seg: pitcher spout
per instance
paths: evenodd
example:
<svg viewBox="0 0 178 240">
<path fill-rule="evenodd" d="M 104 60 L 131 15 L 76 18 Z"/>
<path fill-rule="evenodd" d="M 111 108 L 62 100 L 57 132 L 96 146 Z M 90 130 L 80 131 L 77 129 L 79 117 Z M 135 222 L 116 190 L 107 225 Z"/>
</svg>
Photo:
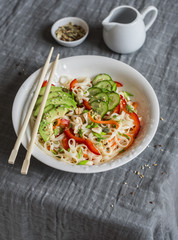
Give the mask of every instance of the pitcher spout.
<svg viewBox="0 0 178 240">
<path fill-rule="evenodd" d="M 111 30 L 116 24 L 111 22 L 110 23 L 108 19 L 107 21 L 107 17 L 104 21 L 103 19 L 102 26 L 103 24 L 103 29 L 107 31 Z"/>
<path fill-rule="evenodd" d="M 115 7 L 103 21 L 102 20 L 103 29 L 107 31 L 110 30 L 117 25 L 117 23 L 112 21 L 111 22 L 114 13 L 116 9 Z"/>
</svg>

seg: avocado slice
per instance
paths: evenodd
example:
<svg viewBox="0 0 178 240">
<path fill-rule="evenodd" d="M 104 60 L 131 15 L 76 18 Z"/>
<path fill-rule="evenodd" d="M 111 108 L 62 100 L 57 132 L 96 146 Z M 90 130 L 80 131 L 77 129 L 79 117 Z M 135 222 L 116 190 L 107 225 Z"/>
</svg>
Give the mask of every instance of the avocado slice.
<svg viewBox="0 0 178 240">
<path fill-rule="evenodd" d="M 54 108 L 55 105 L 51 104 L 47 106 L 44 108 L 43 114 L 49 111 L 53 108 Z"/>
<path fill-rule="evenodd" d="M 48 141 L 50 136 L 52 135 L 53 131 L 52 125 L 51 123 L 56 119 L 64 116 L 69 109 L 66 107 L 59 107 L 55 108 L 55 107 L 49 111 L 43 114 L 43 117 L 40 124 L 39 128 L 39 132 L 41 136 L 45 142 Z"/>
<path fill-rule="evenodd" d="M 68 109 L 70 109 L 74 110 L 76 108 L 77 104 L 74 99 L 71 98 L 69 94 L 65 93 L 66 94 L 68 95 L 64 96 L 64 94 L 62 98 L 60 97 L 52 98 L 47 100 L 46 103 L 45 107 L 47 107 L 47 106 L 52 104 L 55 105 L 64 105 L 64 104 L 68 105 Z M 33 115 L 35 118 L 38 114 L 40 107 L 40 103 L 36 108 L 33 113 Z"/>
<path fill-rule="evenodd" d="M 51 92 L 58 92 L 62 91 L 63 88 L 61 87 L 51 86 L 50 91 Z M 46 87 L 42 87 L 40 90 L 39 96 L 40 95 L 44 95 L 44 94 Z"/>
<path fill-rule="evenodd" d="M 69 92 L 71 91 L 66 88 L 65 87 L 61 87 L 51 86 L 50 91 L 51 92 L 66 92 L 71 93 Z M 44 95 L 44 94 L 46 87 L 42 87 L 40 90 L 39 96 L 40 95 Z"/>
<path fill-rule="evenodd" d="M 58 97 L 59 96 L 58 92 L 53 92 L 49 93 L 47 100 L 48 99 L 52 99 L 50 98 Z M 38 104 L 40 104 L 42 102 L 43 96 L 42 94 L 41 96 L 39 96 L 36 102 L 35 107 L 36 108 Z"/>
</svg>

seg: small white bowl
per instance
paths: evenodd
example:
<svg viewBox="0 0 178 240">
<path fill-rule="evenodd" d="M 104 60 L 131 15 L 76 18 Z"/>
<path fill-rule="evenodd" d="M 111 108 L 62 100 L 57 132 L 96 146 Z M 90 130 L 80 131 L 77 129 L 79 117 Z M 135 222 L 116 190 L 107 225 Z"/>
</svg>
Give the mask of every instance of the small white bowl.
<svg viewBox="0 0 178 240">
<path fill-rule="evenodd" d="M 77 46 L 83 42 L 86 38 L 89 32 L 89 28 L 87 23 L 83 20 L 81 18 L 75 17 L 65 17 L 67 18 L 63 18 L 57 21 L 53 24 L 51 29 L 51 33 L 54 39 L 61 45 L 67 47 L 73 47 Z M 56 32 L 59 27 L 69 24 L 67 23 L 72 22 L 72 24 L 75 24 L 82 27 L 85 30 L 86 34 L 81 38 L 77 40 L 73 41 L 65 41 L 61 40 L 56 37 Z"/>
</svg>

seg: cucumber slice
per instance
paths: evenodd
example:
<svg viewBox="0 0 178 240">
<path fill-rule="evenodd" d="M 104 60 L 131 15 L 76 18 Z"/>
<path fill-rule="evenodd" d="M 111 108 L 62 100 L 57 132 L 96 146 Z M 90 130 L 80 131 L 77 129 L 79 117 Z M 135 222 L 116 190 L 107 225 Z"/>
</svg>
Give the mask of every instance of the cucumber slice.
<svg viewBox="0 0 178 240">
<path fill-rule="evenodd" d="M 96 94 L 101 92 L 101 89 L 97 87 L 91 87 L 93 88 L 89 88 L 88 91 L 90 96 L 92 97 L 96 95 Z"/>
<path fill-rule="evenodd" d="M 90 103 L 92 103 L 92 102 L 97 100 L 98 102 L 101 101 L 108 102 L 109 100 L 108 95 L 106 93 L 102 92 L 100 93 L 99 93 L 94 96 L 90 99 Z"/>
<path fill-rule="evenodd" d="M 97 114 L 101 116 L 101 118 L 107 113 L 108 109 L 108 103 L 106 102 L 100 101 L 102 102 L 95 101 L 94 100 L 91 104 L 92 109 L 96 112 L 97 112 Z"/>
<path fill-rule="evenodd" d="M 94 85 L 103 80 L 112 80 L 112 78 L 107 74 L 106 74 L 102 73 L 104 74 L 99 74 L 93 79 L 92 84 Z"/>
<path fill-rule="evenodd" d="M 114 93 L 110 93 L 108 94 L 109 100 L 108 107 L 108 111 L 113 110 L 120 102 L 120 95 L 116 93 L 112 92 Z"/>
<path fill-rule="evenodd" d="M 111 91 L 112 90 L 112 86 L 109 81 L 105 80 L 99 82 L 94 86 L 102 89 L 106 89 L 107 91 Z"/>
<path fill-rule="evenodd" d="M 113 81 L 111 80 L 109 81 L 112 86 L 112 91 L 116 91 L 117 87 L 117 84 Z"/>
</svg>

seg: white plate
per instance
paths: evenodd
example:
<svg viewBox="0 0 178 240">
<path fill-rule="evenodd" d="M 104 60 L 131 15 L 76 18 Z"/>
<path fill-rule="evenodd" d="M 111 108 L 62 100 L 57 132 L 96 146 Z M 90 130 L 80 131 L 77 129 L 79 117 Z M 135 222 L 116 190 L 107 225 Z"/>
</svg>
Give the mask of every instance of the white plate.
<svg viewBox="0 0 178 240">
<path fill-rule="evenodd" d="M 120 166 L 130 161 L 139 155 L 148 145 L 154 136 L 158 126 L 159 118 L 159 104 L 155 93 L 153 89 L 146 79 L 136 70 L 124 63 L 110 58 L 99 56 L 76 56 L 59 60 L 58 67 L 54 81 L 55 83 L 60 75 L 66 75 L 74 78 L 87 76 L 92 77 L 100 73 L 106 73 L 110 75 L 113 80 L 123 83 L 125 90 L 134 94 L 134 101 L 138 101 L 138 113 L 142 118 L 141 129 L 134 143 L 127 151 L 116 157 L 111 161 L 98 166 L 86 166 L 72 165 L 58 161 L 45 153 L 35 145 L 33 152 L 33 156 L 42 162 L 51 167 L 69 172 L 82 173 L 90 173 L 106 171 Z M 30 76 L 23 84 L 20 88 L 16 96 L 13 104 L 12 115 L 13 124 L 16 134 L 18 133 L 28 108 L 34 92 L 35 81 L 39 73 L 40 69 L 39 69 Z M 29 142 L 30 136 L 30 127 L 29 125 L 22 143 L 26 149 Z"/>
</svg>

